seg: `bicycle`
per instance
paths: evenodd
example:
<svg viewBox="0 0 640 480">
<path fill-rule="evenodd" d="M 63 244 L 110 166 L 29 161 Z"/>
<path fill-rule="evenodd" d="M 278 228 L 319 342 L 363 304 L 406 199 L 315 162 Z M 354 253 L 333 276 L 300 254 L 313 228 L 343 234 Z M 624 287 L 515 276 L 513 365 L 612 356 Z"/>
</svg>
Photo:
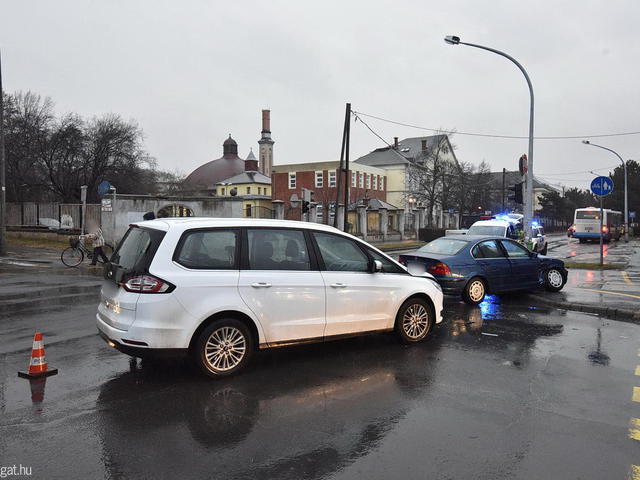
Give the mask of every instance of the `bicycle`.
<svg viewBox="0 0 640 480">
<path fill-rule="evenodd" d="M 75 267 L 81 264 L 86 256 L 90 261 L 93 256 L 93 248 L 89 249 L 85 244 L 83 236 L 82 235 L 78 237 L 70 237 L 69 240 L 70 246 L 64 249 L 61 254 L 61 262 L 68 267 Z M 113 247 L 110 245 L 105 243 L 102 247 L 103 252 L 109 259 L 113 252 Z M 97 261 L 100 263 L 104 263 L 102 257 L 98 256 Z"/>
</svg>

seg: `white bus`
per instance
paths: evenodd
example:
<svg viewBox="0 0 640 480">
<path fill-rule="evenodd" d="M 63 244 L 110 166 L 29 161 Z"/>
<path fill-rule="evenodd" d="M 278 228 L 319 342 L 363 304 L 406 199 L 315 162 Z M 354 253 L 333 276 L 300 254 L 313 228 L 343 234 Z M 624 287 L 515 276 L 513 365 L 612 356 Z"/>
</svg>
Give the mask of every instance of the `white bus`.
<svg viewBox="0 0 640 480">
<path fill-rule="evenodd" d="M 589 240 L 599 241 L 600 235 L 600 209 L 596 207 L 588 207 L 586 208 L 580 208 L 575 210 L 574 219 L 574 229 L 572 236 L 579 239 L 581 244 Z M 619 240 L 624 229 L 623 216 L 621 212 L 608 209 L 603 209 L 603 239 L 606 243 L 613 239 Z"/>
</svg>

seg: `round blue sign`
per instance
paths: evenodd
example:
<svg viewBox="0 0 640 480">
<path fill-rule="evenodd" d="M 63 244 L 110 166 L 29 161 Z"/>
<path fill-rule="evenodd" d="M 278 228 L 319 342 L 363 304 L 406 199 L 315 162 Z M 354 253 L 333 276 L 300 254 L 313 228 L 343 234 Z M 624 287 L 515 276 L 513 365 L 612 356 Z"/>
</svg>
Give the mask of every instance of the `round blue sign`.
<svg viewBox="0 0 640 480">
<path fill-rule="evenodd" d="M 604 176 L 599 176 L 594 179 L 591 183 L 591 190 L 595 195 L 600 196 L 604 196 L 608 195 L 612 192 L 614 188 L 614 184 L 612 179 L 608 177 Z"/>
<path fill-rule="evenodd" d="M 111 188 L 111 184 L 107 181 L 106 180 L 101 182 L 98 186 L 97 190 L 99 195 L 103 196 L 107 194 Z"/>
</svg>

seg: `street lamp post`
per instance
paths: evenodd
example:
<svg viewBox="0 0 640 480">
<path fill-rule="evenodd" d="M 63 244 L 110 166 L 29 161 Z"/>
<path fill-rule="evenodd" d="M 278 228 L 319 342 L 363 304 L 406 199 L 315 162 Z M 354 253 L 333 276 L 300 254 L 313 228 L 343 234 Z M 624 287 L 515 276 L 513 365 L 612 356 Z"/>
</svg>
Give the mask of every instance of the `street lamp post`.
<svg viewBox="0 0 640 480">
<path fill-rule="evenodd" d="M 533 165 L 534 116 L 534 94 L 532 84 L 528 74 L 522 65 L 515 59 L 509 55 L 501 51 L 488 47 L 476 44 L 462 42 L 458 36 L 445 36 L 445 42 L 452 45 L 465 45 L 489 51 L 504 57 L 514 63 L 523 74 L 526 80 L 530 94 L 529 136 L 528 151 L 528 168 L 526 174 L 526 190 L 523 217 L 527 239 L 531 234 L 531 223 L 533 218 L 534 210 Z"/>
<path fill-rule="evenodd" d="M 612 153 L 618 157 L 622 164 L 624 169 L 624 207 L 625 243 L 628 243 L 629 238 L 628 235 L 629 226 L 628 225 L 628 200 L 627 177 L 627 164 L 618 153 L 611 149 L 603 146 L 591 143 L 589 140 L 583 140 L 582 143 L 586 145 L 597 147 L 603 149 Z"/>
</svg>

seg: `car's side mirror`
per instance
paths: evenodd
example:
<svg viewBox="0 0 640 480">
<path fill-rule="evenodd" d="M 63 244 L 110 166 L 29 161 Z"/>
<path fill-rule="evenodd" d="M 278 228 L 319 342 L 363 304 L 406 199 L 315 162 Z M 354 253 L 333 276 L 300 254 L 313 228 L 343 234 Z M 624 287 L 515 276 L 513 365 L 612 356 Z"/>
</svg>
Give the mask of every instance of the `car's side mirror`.
<svg viewBox="0 0 640 480">
<path fill-rule="evenodd" d="M 373 260 L 373 262 L 371 266 L 371 273 L 375 273 L 382 272 L 383 266 L 381 261 L 377 260 Z"/>
<path fill-rule="evenodd" d="M 536 258 L 538 257 L 538 253 L 536 252 L 530 252 L 530 258 Z"/>
</svg>

